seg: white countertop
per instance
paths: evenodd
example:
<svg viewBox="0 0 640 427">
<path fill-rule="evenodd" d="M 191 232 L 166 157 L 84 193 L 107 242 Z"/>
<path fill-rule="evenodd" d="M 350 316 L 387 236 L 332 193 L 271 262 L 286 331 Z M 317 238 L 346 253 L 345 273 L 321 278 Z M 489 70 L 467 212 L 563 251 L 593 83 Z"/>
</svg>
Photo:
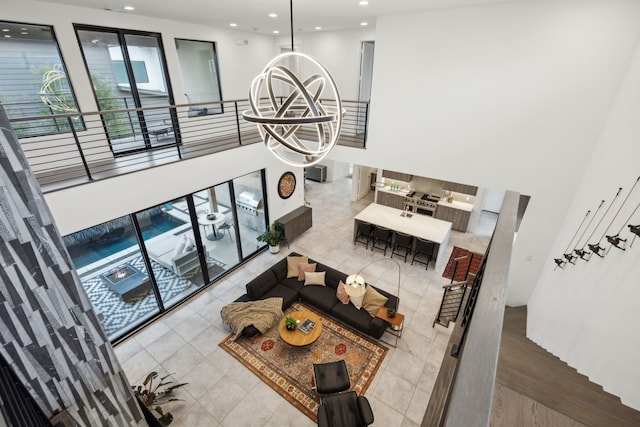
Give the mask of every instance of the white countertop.
<svg viewBox="0 0 640 427">
<path fill-rule="evenodd" d="M 464 210 L 462 211 L 471 212 L 473 209 L 473 204 L 458 201 L 454 200 L 451 202 L 447 202 L 446 198 L 442 198 L 437 204 L 455 209 Z"/>
<path fill-rule="evenodd" d="M 416 214 L 410 217 L 403 217 L 399 215 L 404 211 L 379 204 L 372 203 L 358 214 L 354 219 L 367 222 L 401 232 L 440 244 L 447 241 L 452 227 L 452 223 L 433 218 L 429 216 Z"/>
<path fill-rule="evenodd" d="M 381 192 L 389 193 L 404 197 L 405 196 L 409 193 L 409 189 L 403 189 L 396 191 L 392 191 L 389 186 L 386 186 L 382 187 L 378 187 L 378 191 L 383 191 Z"/>
</svg>

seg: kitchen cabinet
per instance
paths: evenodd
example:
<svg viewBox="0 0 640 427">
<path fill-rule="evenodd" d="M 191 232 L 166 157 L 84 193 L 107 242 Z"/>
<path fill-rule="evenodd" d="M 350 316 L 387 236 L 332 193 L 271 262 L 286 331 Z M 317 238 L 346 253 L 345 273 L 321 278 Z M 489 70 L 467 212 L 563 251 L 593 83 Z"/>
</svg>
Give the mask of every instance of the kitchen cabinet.
<svg viewBox="0 0 640 427">
<path fill-rule="evenodd" d="M 389 192 L 379 190 L 377 196 L 377 203 L 383 205 L 403 210 L 404 206 L 405 194 L 396 194 Z"/>
<path fill-rule="evenodd" d="M 388 178 L 388 179 L 406 182 L 411 182 L 413 178 L 411 174 L 396 172 L 388 170 L 383 170 L 382 175 L 384 178 Z"/>
<path fill-rule="evenodd" d="M 435 218 L 446 221 L 452 223 L 452 229 L 459 231 L 466 232 L 470 216 L 470 212 L 463 210 L 450 207 L 446 206 L 442 204 L 438 204 L 435 214 Z"/>
<path fill-rule="evenodd" d="M 307 206 L 301 206 L 280 218 L 277 222 L 283 227 L 285 236 L 288 242 L 290 242 L 305 231 L 312 227 L 312 208 Z"/>
<path fill-rule="evenodd" d="M 476 196 L 478 187 L 469 185 L 457 183 L 447 181 L 443 181 L 443 189 L 454 192 L 459 193 L 471 195 Z"/>
</svg>

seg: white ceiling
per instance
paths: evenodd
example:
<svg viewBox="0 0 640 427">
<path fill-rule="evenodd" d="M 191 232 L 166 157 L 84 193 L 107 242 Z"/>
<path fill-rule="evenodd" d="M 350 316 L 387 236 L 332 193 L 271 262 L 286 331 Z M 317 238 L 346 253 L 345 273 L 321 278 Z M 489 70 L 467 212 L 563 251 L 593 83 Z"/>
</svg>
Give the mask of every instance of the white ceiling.
<svg viewBox="0 0 640 427">
<path fill-rule="evenodd" d="M 107 0 L 41 0 L 49 3 L 66 4 L 95 9 L 107 9 L 124 13 L 196 23 L 219 27 L 229 27 L 230 22 L 235 22 L 239 30 L 254 31 L 265 34 L 273 34 L 273 30 L 279 30 L 281 35 L 290 34 L 290 25 L 289 0 Z M 361 28 L 360 22 L 368 22 L 369 27 L 374 27 L 377 16 L 412 13 L 435 9 L 453 8 L 494 3 L 508 2 L 514 0 L 370 0 L 367 6 L 359 6 L 359 0 L 293 0 L 294 31 L 314 31 L 315 26 L 320 26 L 324 30 L 339 30 Z M 124 11 L 124 5 L 135 6 L 135 11 Z M 277 13 L 277 18 L 267 17 L 272 12 Z"/>
</svg>

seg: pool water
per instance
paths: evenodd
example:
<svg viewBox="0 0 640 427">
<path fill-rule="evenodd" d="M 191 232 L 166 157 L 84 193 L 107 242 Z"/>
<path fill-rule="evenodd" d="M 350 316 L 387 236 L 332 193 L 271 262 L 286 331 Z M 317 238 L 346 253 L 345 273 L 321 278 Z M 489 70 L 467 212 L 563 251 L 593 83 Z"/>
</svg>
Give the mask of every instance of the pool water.
<svg viewBox="0 0 640 427">
<path fill-rule="evenodd" d="M 78 244 L 67 248 L 76 269 L 80 269 L 117 253 L 138 245 L 135 233 L 133 229 L 124 232 L 117 240 L 105 239 L 95 240 L 82 244 Z M 165 213 L 154 216 L 153 223 L 141 231 L 145 241 L 146 240 L 186 224 L 187 223 Z"/>
</svg>

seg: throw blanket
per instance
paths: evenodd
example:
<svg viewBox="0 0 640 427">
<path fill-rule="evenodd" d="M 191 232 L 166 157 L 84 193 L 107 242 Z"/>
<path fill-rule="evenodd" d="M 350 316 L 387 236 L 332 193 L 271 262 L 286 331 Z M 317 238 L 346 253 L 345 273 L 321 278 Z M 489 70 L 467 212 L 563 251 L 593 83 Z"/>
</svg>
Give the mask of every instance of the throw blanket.
<svg viewBox="0 0 640 427">
<path fill-rule="evenodd" d="M 245 302 L 234 302 L 223 307 L 221 311 L 221 316 L 223 321 L 231 330 L 235 334 L 234 340 L 240 337 L 243 329 L 251 324 L 263 334 L 279 321 L 283 315 L 282 308 L 283 298 L 278 297 L 261 300 Z"/>
</svg>

